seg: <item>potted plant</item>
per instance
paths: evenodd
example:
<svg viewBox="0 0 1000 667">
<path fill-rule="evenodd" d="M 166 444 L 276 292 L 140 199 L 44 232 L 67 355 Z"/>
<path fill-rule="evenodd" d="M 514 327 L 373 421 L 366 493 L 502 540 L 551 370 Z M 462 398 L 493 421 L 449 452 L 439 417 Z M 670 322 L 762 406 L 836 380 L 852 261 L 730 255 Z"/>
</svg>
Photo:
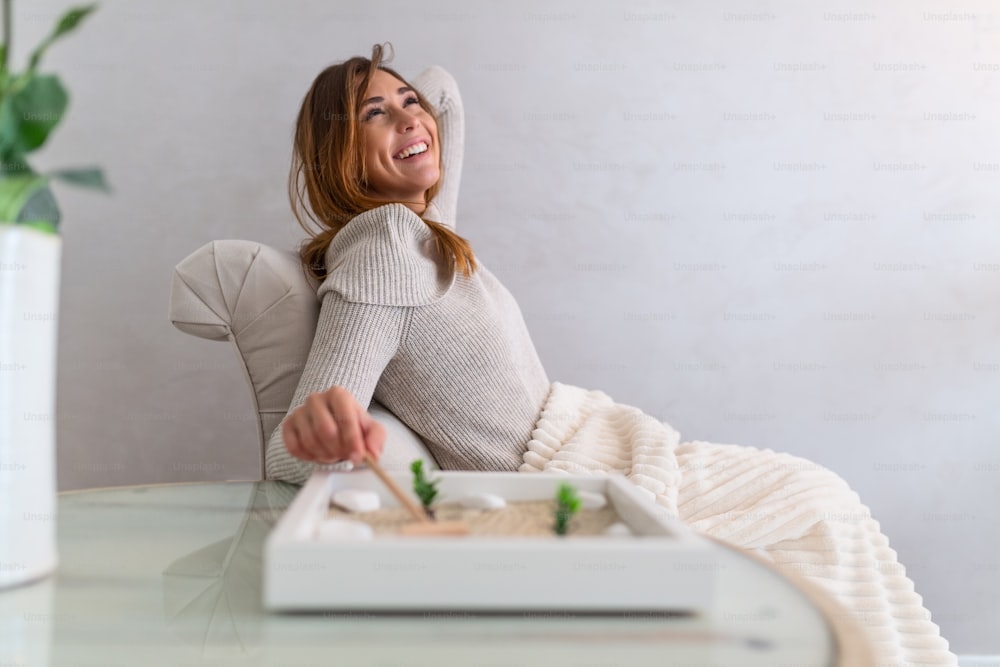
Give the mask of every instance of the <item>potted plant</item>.
<svg viewBox="0 0 1000 667">
<path fill-rule="evenodd" d="M 12 45 L 11 0 L 2 0 L 3 42 L 0 46 L 0 508 L 0 564 L 0 587 L 40 578 L 56 569 L 55 520 L 56 481 L 55 468 L 55 397 L 58 295 L 61 257 L 60 213 L 49 186 L 53 180 L 109 191 L 101 170 L 96 168 L 66 169 L 39 174 L 28 164 L 27 155 L 43 146 L 67 109 L 69 96 L 56 75 L 39 72 L 42 56 L 52 43 L 74 30 L 97 5 L 70 8 L 57 22 L 55 28 L 32 52 L 24 69 L 16 73 L 11 65 Z"/>
</svg>

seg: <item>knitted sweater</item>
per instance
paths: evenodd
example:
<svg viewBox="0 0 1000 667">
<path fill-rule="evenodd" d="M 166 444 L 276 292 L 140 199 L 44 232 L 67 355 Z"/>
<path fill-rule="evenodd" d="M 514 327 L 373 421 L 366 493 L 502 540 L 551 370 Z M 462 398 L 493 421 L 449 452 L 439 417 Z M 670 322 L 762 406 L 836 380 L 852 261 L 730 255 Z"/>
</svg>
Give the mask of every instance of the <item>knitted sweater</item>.
<svg viewBox="0 0 1000 667">
<path fill-rule="evenodd" d="M 478 270 L 468 278 L 437 254 L 432 233 L 422 219 L 401 203 L 389 203 L 356 216 L 336 234 L 326 254 L 327 276 L 316 291 L 321 307 L 313 343 L 288 413 L 302 405 L 309 394 L 340 385 L 367 409 L 373 397 L 416 432 L 442 469 L 517 471 L 551 386 L 514 297 L 477 257 Z M 444 166 L 442 188 L 423 215 L 454 228 L 464 140 L 463 110 L 456 82 L 446 70 L 434 65 L 413 79 L 412 84 L 435 105 Z M 310 476 L 316 464 L 292 457 L 285 446 L 281 429 L 288 414 L 269 439 L 265 457 L 266 476 L 300 484 Z"/>
</svg>

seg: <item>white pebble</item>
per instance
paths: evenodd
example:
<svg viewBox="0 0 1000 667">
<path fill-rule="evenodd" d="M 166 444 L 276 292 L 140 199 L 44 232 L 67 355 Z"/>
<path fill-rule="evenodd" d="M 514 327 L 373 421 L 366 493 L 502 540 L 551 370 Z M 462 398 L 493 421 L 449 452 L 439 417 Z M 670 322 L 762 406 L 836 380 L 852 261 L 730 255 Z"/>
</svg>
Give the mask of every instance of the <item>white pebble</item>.
<svg viewBox="0 0 1000 667">
<path fill-rule="evenodd" d="M 317 536 L 319 540 L 369 540 L 373 538 L 373 530 L 370 525 L 363 522 L 350 519 L 332 518 L 326 518 L 319 526 L 317 530 Z"/>
<path fill-rule="evenodd" d="M 607 499 L 603 494 L 594 492 L 579 491 L 577 495 L 581 501 L 581 505 L 583 509 L 591 509 L 598 510 L 604 508 L 607 504 Z"/>
<path fill-rule="evenodd" d="M 507 503 L 502 497 L 493 494 L 483 493 L 466 495 L 460 498 L 458 502 L 463 508 L 472 509 L 481 509 L 485 510 L 500 509 L 506 507 Z"/>
<path fill-rule="evenodd" d="M 378 494 L 373 491 L 347 489 L 335 492 L 332 497 L 332 502 L 337 505 L 351 512 L 366 512 L 376 510 L 380 508 L 380 500 Z"/>
<path fill-rule="evenodd" d="M 619 522 L 611 525 L 605 529 L 604 534 L 613 537 L 631 537 L 633 534 L 629 526 L 623 523 Z"/>
</svg>

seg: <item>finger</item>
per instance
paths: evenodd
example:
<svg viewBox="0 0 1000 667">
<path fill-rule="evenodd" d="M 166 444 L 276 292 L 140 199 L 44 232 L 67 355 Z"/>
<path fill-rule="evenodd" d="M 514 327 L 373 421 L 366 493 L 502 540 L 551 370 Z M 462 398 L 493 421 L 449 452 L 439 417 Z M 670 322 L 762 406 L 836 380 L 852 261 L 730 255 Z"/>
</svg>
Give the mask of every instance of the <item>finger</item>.
<svg viewBox="0 0 1000 667">
<path fill-rule="evenodd" d="M 371 452 L 376 461 L 381 457 L 384 450 L 384 443 L 386 439 L 386 432 L 383 426 L 378 421 L 371 417 L 369 413 L 365 412 L 361 417 L 361 423 L 364 434 L 366 449 Z"/>
<path fill-rule="evenodd" d="M 320 448 L 323 456 L 331 460 L 337 460 L 340 456 L 339 437 L 340 429 L 337 424 L 334 414 L 330 412 L 330 407 L 322 397 L 317 396 L 310 404 L 310 409 L 307 414 L 310 426 Z"/>
<path fill-rule="evenodd" d="M 291 435 L 291 441 L 295 443 L 293 448 L 289 445 L 289 450 L 292 455 L 299 459 L 307 461 L 313 460 L 313 456 L 306 446 L 306 442 L 300 429 L 295 421 L 288 423 L 288 428 Z"/>
<path fill-rule="evenodd" d="M 330 454 L 325 446 L 319 441 L 309 420 L 307 411 L 302 411 L 294 424 L 304 452 L 302 458 L 319 463 L 327 463 L 335 460 Z"/>
<path fill-rule="evenodd" d="M 364 431 L 360 419 L 360 415 L 364 410 L 354 413 L 352 421 L 356 434 L 350 445 L 350 458 L 355 465 L 363 463 L 368 453 Z"/>
<path fill-rule="evenodd" d="M 320 435 L 316 435 L 320 432 L 310 421 L 310 428 L 316 443 L 314 451 L 318 462 L 327 463 L 331 463 L 336 462 L 342 459 L 337 433 L 339 432 L 334 426 L 334 434 L 332 438 L 324 432 Z"/>
<path fill-rule="evenodd" d="M 332 440 L 336 435 L 338 430 L 336 424 L 333 413 L 330 411 L 330 407 L 322 397 L 314 395 L 313 401 L 310 405 L 311 409 L 308 414 L 312 425 L 315 431 L 320 438 L 326 440 Z"/>
<path fill-rule="evenodd" d="M 285 446 L 291 455 L 298 457 L 301 450 L 301 448 L 298 436 L 295 432 L 292 421 L 289 419 L 284 422 L 282 426 L 282 435 Z"/>
<path fill-rule="evenodd" d="M 294 427 L 296 433 L 300 444 L 301 453 L 300 458 L 310 461 L 316 461 L 319 453 L 317 450 L 318 445 L 312 434 L 312 430 L 308 423 L 303 424 L 301 421 L 297 421 Z"/>
<path fill-rule="evenodd" d="M 349 459 L 356 465 L 364 459 L 364 443 L 359 418 L 359 412 L 363 412 L 353 395 L 341 388 L 336 387 L 327 394 L 340 432 L 339 442 L 341 456 Z"/>
</svg>

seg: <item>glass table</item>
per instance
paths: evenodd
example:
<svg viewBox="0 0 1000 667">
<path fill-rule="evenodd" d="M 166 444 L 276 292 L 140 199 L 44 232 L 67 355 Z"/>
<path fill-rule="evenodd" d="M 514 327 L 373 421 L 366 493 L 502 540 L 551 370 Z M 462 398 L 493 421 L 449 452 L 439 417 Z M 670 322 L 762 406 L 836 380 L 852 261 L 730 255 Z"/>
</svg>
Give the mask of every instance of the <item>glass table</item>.
<svg viewBox="0 0 1000 667">
<path fill-rule="evenodd" d="M 736 665 L 743 667 L 865 665 L 872 661 L 855 625 L 834 601 L 803 582 L 793 583 L 758 557 L 718 542 L 716 607 L 703 617 L 538 615 L 532 614 L 478 616 L 461 612 L 414 614 L 335 613 L 275 614 L 263 610 L 261 598 L 263 545 L 266 537 L 300 488 L 286 483 L 269 481 L 147 485 L 59 493 L 58 505 L 59 569 L 43 580 L 0 591 L 0 665 L 98 667 L 244 665 L 303 667 L 338 665 L 512 665 Z"/>
</svg>

